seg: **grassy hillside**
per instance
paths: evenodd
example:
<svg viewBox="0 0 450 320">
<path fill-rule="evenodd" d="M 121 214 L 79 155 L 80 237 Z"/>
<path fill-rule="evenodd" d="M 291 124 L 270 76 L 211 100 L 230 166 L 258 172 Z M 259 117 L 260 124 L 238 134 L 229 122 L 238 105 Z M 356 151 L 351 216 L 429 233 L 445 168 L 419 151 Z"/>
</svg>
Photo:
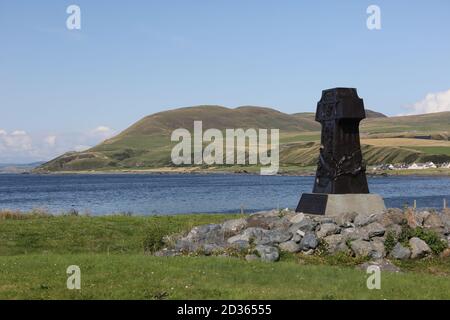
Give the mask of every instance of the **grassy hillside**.
<svg viewBox="0 0 450 320">
<path fill-rule="evenodd" d="M 74 171 L 147 169 L 173 166 L 169 155 L 176 142 L 170 142 L 170 135 L 176 128 L 186 128 L 192 132 L 194 120 L 203 120 L 203 129 L 216 128 L 223 131 L 228 128 L 253 128 L 280 129 L 280 157 L 281 165 L 311 166 L 317 162 L 320 139 L 320 124 L 316 122 L 314 113 L 299 113 L 290 115 L 268 108 L 246 106 L 233 109 L 217 106 L 197 106 L 166 111 L 147 116 L 116 136 L 84 152 L 73 152 L 65 154 L 39 167 L 36 171 Z M 387 117 L 377 112 L 366 110 L 367 118 L 361 124 L 361 135 L 365 160 L 369 164 L 392 163 L 406 163 L 432 161 L 439 163 L 450 161 L 450 112 L 398 117 Z"/>
</svg>

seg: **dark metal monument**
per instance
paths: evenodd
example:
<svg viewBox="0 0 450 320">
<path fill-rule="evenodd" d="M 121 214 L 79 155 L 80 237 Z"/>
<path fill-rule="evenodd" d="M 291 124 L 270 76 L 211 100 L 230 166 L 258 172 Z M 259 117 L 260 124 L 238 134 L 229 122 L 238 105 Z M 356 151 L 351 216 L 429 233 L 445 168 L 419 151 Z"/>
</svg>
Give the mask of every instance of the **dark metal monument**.
<svg viewBox="0 0 450 320">
<path fill-rule="evenodd" d="M 313 214 L 327 214 L 330 195 L 360 194 L 358 195 L 370 194 L 365 173 L 366 167 L 362 155 L 360 144 L 359 127 L 360 121 L 365 118 L 364 101 L 358 97 L 356 89 L 352 88 L 336 88 L 323 91 L 321 99 L 317 104 L 316 119 L 322 126 L 320 152 L 313 192 L 303 194 L 295 211 Z M 339 202 L 339 211 L 346 211 L 346 205 Z M 347 199 L 353 201 L 359 200 L 354 196 Z M 331 208 L 332 212 L 336 213 L 336 208 Z M 341 201 L 346 201 L 341 196 Z"/>
</svg>

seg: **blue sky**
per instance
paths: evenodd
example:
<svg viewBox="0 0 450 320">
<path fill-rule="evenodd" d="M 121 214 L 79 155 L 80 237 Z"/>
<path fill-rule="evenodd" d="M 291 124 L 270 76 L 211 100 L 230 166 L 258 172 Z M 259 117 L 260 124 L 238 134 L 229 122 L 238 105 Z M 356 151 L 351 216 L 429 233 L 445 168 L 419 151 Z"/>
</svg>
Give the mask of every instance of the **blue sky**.
<svg viewBox="0 0 450 320">
<path fill-rule="evenodd" d="M 376 0 L 332 1 L 194 0 L 170 1 L 10 1 L 0 0 L 0 162 L 11 161 L 22 162 L 47 159 L 61 152 L 90 146 L 115 133 L 119 132 L 142 117 L 162 110 L 201 104 L 216 104 L 232 107 L 243 105 L 269 106 L 288 113 L 314 111 L 322 89 L 338 86 L 356 87 L 367 107 L 390 115 L 450 110 L 450 2 L 446 0 L 416 1 L 380 1 Z M 81 30 L 67 30 L 66 25 L 66 7 L 76 3 L 81 9 Z M 382 30 L 368 30 L 366 26 L 367 8 L 372 3 L 381 8 Z"/>
</svg>

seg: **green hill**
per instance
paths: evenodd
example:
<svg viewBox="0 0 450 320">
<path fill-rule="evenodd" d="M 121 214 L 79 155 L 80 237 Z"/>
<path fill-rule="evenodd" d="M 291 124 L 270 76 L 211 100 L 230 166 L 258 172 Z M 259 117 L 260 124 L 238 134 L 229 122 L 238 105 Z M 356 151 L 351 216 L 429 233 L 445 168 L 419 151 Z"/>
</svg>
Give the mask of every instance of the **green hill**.
<svg viewBox="0 0 450 320">
<path fill-rule="evenodd" d="M 205 105 L 178 109 L 161 112 L 145 117 L 116 136 L 84 152 L 69 152 L 40 166 L 36 171 L 43 172 L 101 170 L 120 170 L 171 167 L 170 152 L 175 143 L 170 141 L 171 132 L 178 128 L 186 128 L 192 132 L 194 120 L 203 120 L 203 130 L 211 128 L 222 130 L 229 128 L 253 128 L 280 129 L 280 165 L 310 166 L 316 164 L 320 141 L 320 124 L 314 121 L 314 113 L 286 114 L 273 109 L 253 106 L 244 106 L 233 109 L 220 106 L 209 106 Z M 450 120 L 450 112 L 398 117 L 389 117 L 367 109 L 367 118 L 361 123 L 361 133 L 364 157 L 369 164 L 390 163 L 408 163 L 426 161 L 444 162 L 450 160 L 450 144 L 443 140 L 449 140 Z M 406 140 L 397 138 L 408 138 L 415 139 L 413 144 L 401 145 Z M 438 139 L 441 144 L 429 143 Z"/>
</svg>

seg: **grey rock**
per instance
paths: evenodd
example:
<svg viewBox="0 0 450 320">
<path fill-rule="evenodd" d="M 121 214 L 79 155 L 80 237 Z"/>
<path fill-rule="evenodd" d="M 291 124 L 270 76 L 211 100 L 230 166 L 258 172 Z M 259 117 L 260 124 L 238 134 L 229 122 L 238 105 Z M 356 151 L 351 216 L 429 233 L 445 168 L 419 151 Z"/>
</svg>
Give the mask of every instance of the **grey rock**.
<svg viewBox="0 0 450 320">
<path fill-rule="evenodd" d="M 305 251 L 311 249 L 315 249 L 318 245 L 318 240 L 315 234 L 311 232 L 309 232 L 305 234 L 300 243 L 300 245 L 303 251 Z"/>
<path fill-rule="evenodd" d="M 400 225 L 396 224 L 392 224 L 386 227 L 386 235 L 389 232 L 394 232 L 392 233 L 396 236 L 398 236 L 400 235 L 402 231 L 402 227 Z"/>
<path fill-rule="evenodd" d="M 279 217 L 280 215 L 280 211 L 278 210 L 272 209 L 274 210 L 266 211 L 261 211 L 250 214 L 250 217 L 255 216 L 273 217 Z"/>
<path fill-rule="evenodd" d="M 293 235 L 292 240 L 293 241 L 297 243 L 299 243 L 301 240 L 303 236 L 297 233 Z"/>
<path fill-rule="evenodd" d="M 380 219 L 376 221 L 380 223 L 386 228 L 392 225 L 400 225 L 406 223 L 406 217 L 402 210 L 400 209 L 395 208 L 393 209 L 389 209 L 381 215 Z"/>
<path fill-rule="evenodd" d="M 353 240 L 350 245 L 353 252 L 357 257 L 371 257 L 373 253 L 374 250 L 371 243 L 367 241 L 361 240 Z"/>
<path fill-rule="evenodd" d="M 336 216 L 335 219 L 336 223 L 341 227 L 345 228 L 352 227 L 354 226 L 353 222 L 358 214 L 355 212 L 349 212 Z"/>
<path fill-rule="evenodd" d="M 292 238 L 292 234 L 288 231 L 284 230 L 268 230 L 264 232 L 263 232 L 262 236 L 255 239 L 255 243 L 258 244 L 263 244 L 270 245 L 277 244 L 288 241 Z"/>
<path fill-rule="evenodd" d="M 290 217 L 288 217 L 289 221 L 293 224 L 301 222 L 305 217 L 306 216 L 302 213 L 297 213 L 299 214 L 296 214 Z"/>
<path fill-rule="evenodd" d="M 384 240 L 381 238 L 374 238 L 371 242 L 372 250 L 370 254 L 370 257 L 374 259 L 381 259 L 385 257 L 386 255 L 385 247 L 384 244 Z"/>
<path fill-rule="evenodd" d="M 416 237 L 414 237 L 409 240 L 409 244 L 411 249 L 411 258 L 413 259 L 417 259 L 422 258 L 426 256 L 431 253 L 431 249 L 429 247 L 426 243 L 426 242 Z"/>
<path fill-rule="evenodd" d="M 249 248 L 250 246 L 249 242 L 244 240 L 237 240 L 228 245 L 229 248 L 232 248 L 238 250 L 244 250 Z"/>
<path fill-rule="evenodd" d="M 426 228 L 436 232 L 437 233 L 442 235 L 447 233 L 447 229 L 442 219 L 441 220 L 441 216 L 435 213 L 431 213 L 427 215 L 427 216 L 424 220 L 423 224 L 424 228 Z"/>
<path fill-rule="evenodd" d="M 370 239 L 367 230 L 366 230 L 362 228 L 346 228 L 341 230 L 341 233 L 347 241 L 348 240 L 352 241 L 355 240 L 366 240 L 368 241 Z"/>
<path fill-rule="evenodd" d="M 224 238 L 223 234 L 221 230 L 221 225 L 217 224 L 209 224 L 195 227 L 188 233 L 186 237 L 182 238 L 181 240 L 189 242 L 198 243 L 218 243 L 223 242 L 223 238 Z"/>
<path fill-rule="evenodd" d="M 411 255 L 411 251 L 409 248 L 405 247 L 400 243 L 397 243 L 391 251 L 390 254 L 391 257 L 395 259 L 404 260 L 409 259 Z"/>
<path fill-rule="evenodd" d="M 258 253 L 262 261 L 267 262 L 274 262 L 278 260 L 279 258 L 279 253 L 277 248 L 272 246 L 258 245 L 255 249 Z"/>
<path fill-rule="evenodd" d="M 357 215 L 354 220 L 354 224 L 357 228 L 358 227 L 364 226 L 376 221 L 381 217 L 382 213 L 378 214 L 365 214 L 361 213 Z"/>
<path fill-rule="evenodd" d="M 282 251 L 293 253 L 295 253 L 301 251 L 302 246 L 301 248 L 300 244 L 296 243 L 296 242 L 291 240 L 291 241 L 284 242 L 279 244 L 279 249 Z"/>
<path fill-rule="evenodd" d="M 318 228 L 318 231 L 316 231 L 316 234 L 318 238 L 323 238 L 330 235 L 336 234 L 340 232 L 340 228 L 335 224 L 333 223 L 323 223 L 325 224 L 321 224 Z"/>
<path fill-rule="evenodd" d="M 344 252 L 348 251 L 348 247 L 347 247 L 345 238 L 343 235 L 337 234 L 333 234 L 322 239 L 327 243 L 328 252 L 331 254 L 335 254 L 339 252 Z"/>
<path fill-rule="evenodd" d="M 225 221 L 222 225 L 222 231 L 227 235 L 234 235 L 238 233 L 247 227 L 247 220 L 243 218 L 239 219 L 237 219 L 229 220 Z"/>
<path fill-rule="evenodd" d="M 242 233 L 229 238 L 227 241 L 230 245 L 231 244 L 238 241 L 244 241 L 249 242 L 252 240 L 256 241 L 257 240 L 262 239 L 266 231 L 266 229 L 250 227 L 252 228 L 245 229 Z"/>
<path fill-rule="evenodd" d="M 380 223 L 376 222 L 373 222 L 369 224 L 360 229 L 363 233 L 367 232 L 369 238 L 377 237 L 379 236 L 383 236 L 385 233 L 385 229 Z"/>
<path fill-rule="evenodd" d="M 276 244 L 288 241 L 292 238 L 292 234 L 288 231 L 284 230 L 267 230 L 260 228 L 256 228 L 252 227 L 243 231 L 243 233 L 237 235 L 229 238 L 227 241 L 230 245 L 238 241 L 244 241 L 249 242 L 254 241 L 254 243 L 263 245 Z"/>
<path fill-rule="evenodd" d="M 298 223 L 293 224 L 289 229 L 290 232 L 294 234 L 295 233 L 299 230 L 305 232 L 309 232 L 314 231 L 318 223 L 314 221 L 310 218 L 309 217 L 305 217 L 303 220 Z"/>
<path fill-rule="evenodd" d="M 334 217 L 324 216 L 316 216 L 311 219 L 319 224 L 324 224 L 331 223 L 335 224 L 336 222 Z"/>
<path fill-rule="evenodd" d="M 247 227 L 259 228 L 266 229 L 271 229 L 275 227 L 279 222 L 281 218 L 278 216 L 272 216 L 270 215 L 266 216 L 262 215 L 251 215 L 247 220 Z"/>
</svg>

